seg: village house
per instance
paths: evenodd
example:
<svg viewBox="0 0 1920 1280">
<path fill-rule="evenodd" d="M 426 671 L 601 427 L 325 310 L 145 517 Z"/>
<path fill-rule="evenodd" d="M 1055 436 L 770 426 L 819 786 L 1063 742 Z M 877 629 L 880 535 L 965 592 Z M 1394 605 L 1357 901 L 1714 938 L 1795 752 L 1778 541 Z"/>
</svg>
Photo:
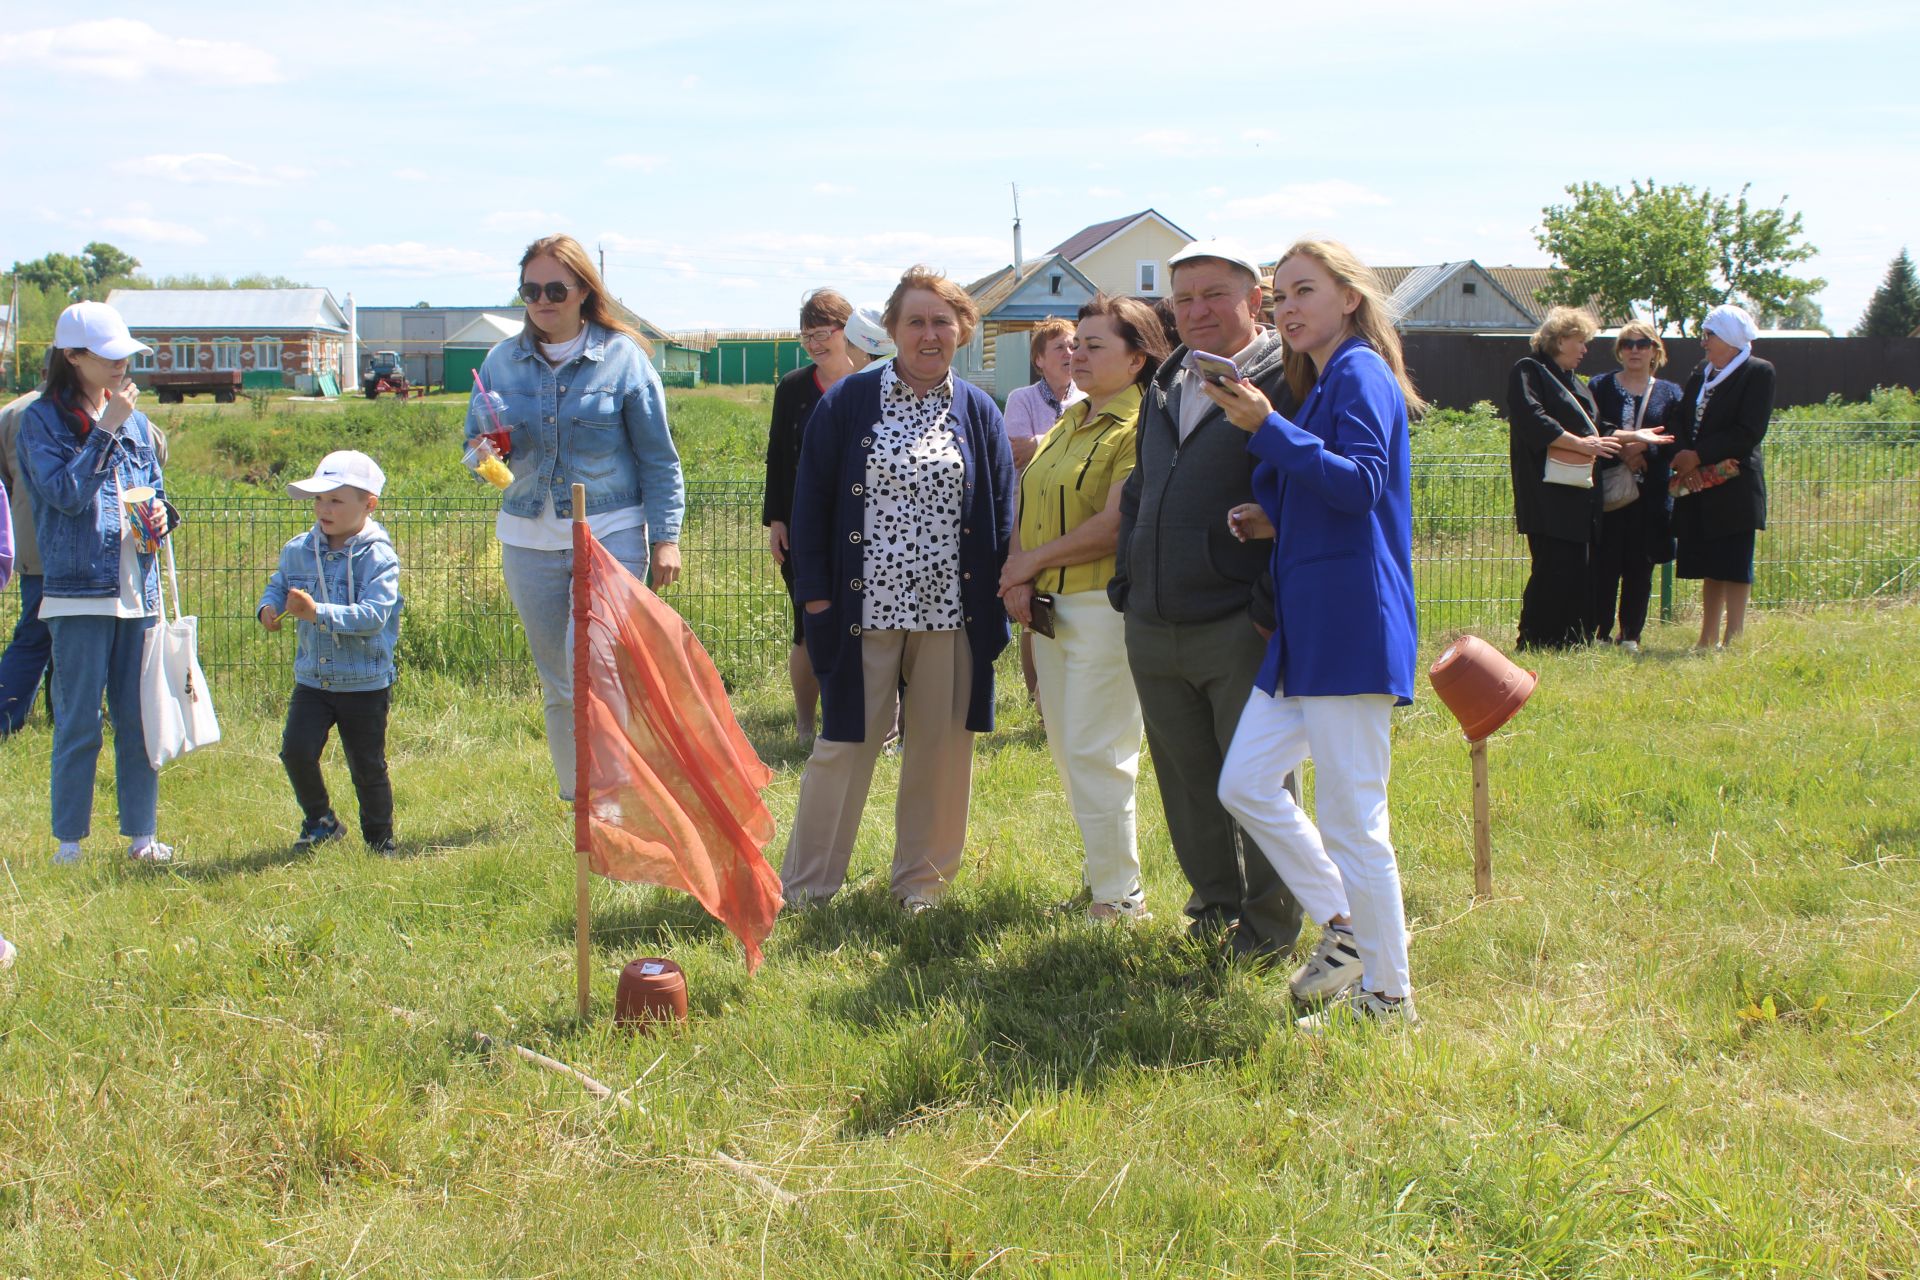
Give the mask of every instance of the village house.
<svg viewBox="0 0 1920 1280">
<path fill-rule="evenodd" d="M 141 373 L 239 370 L 245 388 L 311 387 L 311 379 L 320 374 L 339 375 L 349 331 L 348 319 L 329 291 L 323 288 L 282 289 L 115 289 L 105 301 L 121 313 L 133 335 L 154 350 L 135 355 L 131 369 L 137 383 Z"/>
</svg>

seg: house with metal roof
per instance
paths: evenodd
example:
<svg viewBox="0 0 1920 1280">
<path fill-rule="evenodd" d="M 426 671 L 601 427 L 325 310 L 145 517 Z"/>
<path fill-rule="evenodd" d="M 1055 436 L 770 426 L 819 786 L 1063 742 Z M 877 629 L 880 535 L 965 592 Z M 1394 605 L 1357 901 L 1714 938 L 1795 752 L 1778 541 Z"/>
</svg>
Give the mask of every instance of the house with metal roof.
<svg viewBox="0 0 1920 1280">
<path fill-rule="evenodd" d="M 420 304 L 409 306 L 358 306 L 354 316 L 359 346 L 357 366 L 363 369 L 373 352 L 396 351 L 411 383 L 460 389 L 470 383 L 470 374 L 447 369 L 445 353 L 454 338 L 482 317 L 489 315 L 523 325 L 524 305 L 517 301 L 495 306 L 443 306 Z M 611 299 L 617 314 L 649 342 L 656 366 L 664 367 L 661 354 L 671 336 L 615 299 Z"/>
<path fill-rule="evenodd" d="M 1196 238 L 1151 208 L 1087 227 L 1055 246 L 1048 254 L 1065 258 L 1100 290 L 1113 295 L 1155 299 L 1170 295 L 1167 260 Z"/>
<path fill-rule="evenodd" d="M 154 350 L 135 355 L 131 368 L 136 380 L 142 372 L 241 371 L 243 387 L 269 388 L 309 384 L 301 380 L 339 372 L 349 332 L 347 317 L 328 290 L 321 288 L 286 289 L 115 289 L 105 301 L 121 313 L 133 335 Z"/>
<path fill-rule="evenodd" d="M 970 342 L 956 354 L 955 372 L 1003 400 L 1010 392 L 1032 381 L 1028 348 L 1030 331 L 1040 322 L 1053 316 L 1072 320 L 1098 290 L 1094 282 L 1061 253 L 1016 266 L 1011 264 L 970 283 L 966 289 L 980 311 L 980 321 Z"/>
<path fill-rule="evenodd" d="M 1374 273 L 1390 292 L 1398 316 L 1397 327 L 1402 333 L 1502 333 L 1531 334 L 1545 317 L 1549 305 L 1538 300 L 1538 293 L 1552 283 L 1557 271 L 1546 267 L 1483 266 L 1473 259 L 1432 265 L 1374 267 Z M 1632 317 L 1606 317 L 1596 304 L 1585 307 L 1600 327 L 1612 327 Z M 1264 266 L 1263 275 L 1270 279 L 1274 263 Z"/>
</svg>

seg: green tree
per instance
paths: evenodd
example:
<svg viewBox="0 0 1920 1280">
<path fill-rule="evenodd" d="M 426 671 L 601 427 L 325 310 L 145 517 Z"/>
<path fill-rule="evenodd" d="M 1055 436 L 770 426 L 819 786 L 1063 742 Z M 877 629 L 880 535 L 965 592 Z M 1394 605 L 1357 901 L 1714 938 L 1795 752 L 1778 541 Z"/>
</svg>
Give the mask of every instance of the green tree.
<svg viewBox="0 0 1920 1280">
<path fill-rule="evenodd" d="M 135 276 L 140 266 L 138 260 L 116 247 L 104 242 L 91 242 L 82 251 L 81 257 L 89 286 L 99 286 L 111 280 Z"/>
<path fill-rule="evenodd" d="M 1625 316 L 1638 308 L 1657 324 L 1677 323 L 1687 333 L 1711 306 L 1737 298 L 1764 314 L 1798 313 L 1826 281 L 1792 276 L 1787 269 L 1814 256 L 1816 248 L 1801 241 L 1802 218 L 1780 206 L 1756 209 L 1749 201 L 1747 187 L 1731 200 L 1686 184 L 1660 185 L 1651 179 L 1621 188 L 1581 182 L 1565 189 L 1572 202 L 1544 208 L 1538 243 L 1558 261 L 1560 271 L 1541 299 L 1578 305 L 1594 300 L 1608 318 Z"/>
<path fill-rule="evenodd" d="M 1854 332 L 1854 336 L 1903 337 L 1913 334 L 1920 325 L 1920 282 L 1907 249 L 1903 248 L 1889 266 L 1884 282 L 1876 291 Z"/>
<path fill-rule="evenodd" d="M 10 274 L 26 286 L 61 293 L 72 299 L 89 283 L 86 265 L 81 258 L 69 254 L 50 253 L 40 258 L 27 263 L 15 262 Z"/>
</svg>

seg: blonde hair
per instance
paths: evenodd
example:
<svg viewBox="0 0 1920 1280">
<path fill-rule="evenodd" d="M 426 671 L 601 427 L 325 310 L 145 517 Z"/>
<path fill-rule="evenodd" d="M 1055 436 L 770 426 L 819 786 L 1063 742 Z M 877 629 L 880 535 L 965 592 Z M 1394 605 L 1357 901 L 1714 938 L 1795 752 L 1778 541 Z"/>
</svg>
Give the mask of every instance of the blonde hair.
<svg viewBox="0 0 1920 1280">
<path fill-rule="evenodd" d="M 1571 336 L 1577 336 L 1582 342 L 1589 341 L 1597 331 L 1597 325 L 1589 313 L 1582 309 L 1562 305 L 1552 306 L 1531 340 L 1531 350 L 1537 355 L 1551 358 L 1555 355 L 1560 341 Z"/>
<path fill-rule="evenodd" d="M 588 322 L 628 336 L 648 355 L 653 354 L 650 342 L 621 318 L 615 310 L 592 258 L 578 241 L 569 235 L 561 234 L 541 238 L 529 245 L 519 263 L 523 278 L 526 266 L 537 257 L 551 257 L 580 281 L 587 293 L 582 305 L 582 317 Z M 526 314 L 525 332 L 531 336 L 530 341 L 547 341 L 534 323 L 529 309 Z"/>
<path fill-rule="evenodd" d="M 886 303 L 882 320 L 883 326 L 891 336 L 899 321 L 901 307 L 907 294 L 916 289 L 932 292 L 954 312 L 959 322 L 959 345 L 964 346 L 969 342 L 979 319 L 978 307 L 965 289 L 942 274 L 925 265 L 915 265 L 904 273 Z"/>
<path fill-rule="evenodd" d="M 1660 335 L 1652 325 L 1644 321 L 1634 320 L 1622 326 L 1616 337 L 1614 349 L 1616 360 L 1620 357 L 1621 343 L 1628 338 L 1649 338 L 1653 342 L 1651 370 L 1656 372 L 1666 365 L 1668 359 L 1665 347 Z"/>
<path fill-rule="evenodd" d="M 1428 405 L 1418 394 L 1406 367 L 1399 334 L 1394 327 L 1394 308 L 1389 294 L 1375 274 L 1344 245 L 1336 241 L 1308 239 L 1294 243 L 1275 264 L 1276 294 L 1279 268 L 1296 256 L 1307 256 L 1320 264 L 1337 285 L 1359 295 L 1359 305 L 1347 320 L 1352 332 L 1364 339 L 1388 365 L 1402 392 L 1410 416 L 1424 411 Z M 1308 355 L 1289 348 L 1284 357 L 1285 376 L 1296 397 L 1304 400 L 1318 376 Z"/>
</svg>

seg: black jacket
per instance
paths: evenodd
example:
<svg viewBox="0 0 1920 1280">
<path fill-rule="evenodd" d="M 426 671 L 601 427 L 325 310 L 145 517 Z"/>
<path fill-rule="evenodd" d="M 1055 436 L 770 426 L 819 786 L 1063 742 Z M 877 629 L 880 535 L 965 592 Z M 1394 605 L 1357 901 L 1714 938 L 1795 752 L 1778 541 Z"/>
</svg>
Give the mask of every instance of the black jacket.
<svg viewBox="0 0 1920 1280">
<path fill-rule="evenodd" d="M 1776 373 L 1770 362 L 1751 357 L 1715 389 L 1696 419 L 1698 401 L 1709 367 L 1703 362 L 1689 379 L 1670 425 L 1678 450 L 1694 449 L 1703 466 L 1729 458 L 1739 461 L 1740 474 L 1715 488 L 1675 499 L 1673 529 L 1678 538 L 1709 539 L 1766 528 L 1766 496 L 1761 447 L 1772 413 Z"/>
<path fill-rule="evenodd" d="M 1510 375 L 1507 402 L 1510 427 L 1510 459 L 1516 520 L 1520 534 L 1531 536 L 1544 536 L 1586 543 L 1593 538 L 1602 509 L 1600 485 L 1587 489 L 1548 483 L 1543 478 L 1548 448 L 1564 432 L 1579 436 L 1597 436 L 1598 411 L 1592 395 L 1574 374 L 1561 371 L 1540 357 L 1528 356 L 1515 363 Z"/>
<path fill-rule="evenodd" d="M 1170 393 L 1188 350 L 1184 345 L 1174 350 L 1146 389 L 1136 434 L 1137 462 L 1122 491 L 1115 575 L 1108 585 L 1109 601 L 1121 612 L 1167 623 L 1208 622 L 1242 611 L 1265 629 L 1276 625 L 1268 540 L 1238 541 L 1229 530 L 1226 514 L 1237 505 L 1253 502 L 1252 473 L 1256 459 L 1248 450 L 1249 436 L 1227 421 L 1223 410 L 1212 404 L 1184 443 L 1178 437 L 1178 397 Z M 1283 343 L 1270 331 L 1243 365 L 1245 374 L 1285 417 L 1297 413 L 1297 403 L 1283 376 Z M 1178 394 L 1204 394 L 1195 386 L 1184 386 Z"/>
<path fill-rule="evenodd" d="M 1670 522 L 1673 500 L 1668 492 L 1671 458 L 1676 446 L 1652 446 L 1646 454 L 1647 466 L 1641 481 L 1641 498 L 1620 513 L 1629 516 L 1646 560 L 1658 564 L 1674 559 Z M 1587 386 L 1598 408 L 1598 422 L 1604 435 L 1634 424 L 1632 402 L 1618 381 L 1618 371 L 1601 374 L 1590 380 Z M 1651 381 L 1641 425 L 1648 428 L 1665 427 L 1672 435 L 1682 391 L 1677 383 L 1657 377 Z M 1596 470 L 1596 483 L 1609 467 L 1623 464 L 1608 462 Z"/>
</svg>

